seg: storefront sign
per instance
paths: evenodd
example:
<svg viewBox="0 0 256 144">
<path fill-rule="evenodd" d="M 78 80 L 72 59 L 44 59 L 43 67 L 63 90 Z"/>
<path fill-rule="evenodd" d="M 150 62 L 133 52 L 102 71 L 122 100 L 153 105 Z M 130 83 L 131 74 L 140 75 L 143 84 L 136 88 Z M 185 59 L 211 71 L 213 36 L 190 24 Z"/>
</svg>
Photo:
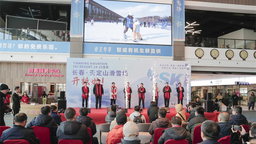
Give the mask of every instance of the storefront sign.
<svg viewBox="0 0 256 144">
<path fill-rule="evenodd" d="M 244 82 L 236 81 L 235 84 L 238 85 L 249 85 L 249 82 Z"/>
<path fill-rule="evenodd" d="M 25 73 L 24 76 L 40 77 L 64 77 L 64 75 L 62 75 L 61 76 L 60 71 L 59 69 L 55 69 L 41 68 L 28 68 L 28 73 Z"/>
</svg>

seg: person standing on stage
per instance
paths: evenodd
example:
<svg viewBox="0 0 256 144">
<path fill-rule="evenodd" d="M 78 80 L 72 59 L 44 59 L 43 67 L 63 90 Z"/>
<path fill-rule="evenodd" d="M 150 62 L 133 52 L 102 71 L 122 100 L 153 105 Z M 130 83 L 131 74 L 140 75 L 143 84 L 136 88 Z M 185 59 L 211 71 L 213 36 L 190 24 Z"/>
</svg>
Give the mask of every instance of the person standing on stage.
<svg viewBox="0 0 256 144">
<path fill-rule="evenodd" d="M 117 95 L 118 91 L 116 85 L 115 87 L 115 82 L 112 82 L 112 85 L 110 91 L 110 95 L 111 105 L 116 104 Z"/>
<path fill-rule="evenodd" d="M 9 91 L 9 89 L 7 85 L 5 84 L 1 84 L 0 87 L 0 126 L 5 126 L 4 115 L 5 111 L 6 113 L 9 108 L 9 106 L 4 104 L 4 100 L 6 96 L 6 95 Z"/>
<path fill-rule="evenodd" d="M 139 101 L 139 107 L 142 100 L 143 110 L 145 108 L 144 105 L 145 96 L 146 90 L 143 86 L 143 84 L 142 82 L 139 89 L 138 87 Z"/>
<path fill-rule="evenodd" d="M 16 86 L 14 90 L 15 90 L 13 95 L 12 96 L 13 103 L 12 107 L 13 111 L 13 117 L 15 117 L 15 115 L 19 113 L 20 109 L 20 101 L 22 98 L 22 94 L 20 94 L 20 87 L 18 86 Z"/>
<path fill-rule="evenodd" d="M 87 86 L 87 82 L 84 82 L 84 86 L 82 88 L 82 107 L 84 107 L 84 100 L 86 103 L 86 107 L 88 107 L 88 103 L 89 93 L 89 87 Z"/>
<path fill-rule="evenodd" d="M 178 104 L 179 104 L 183 105 L 183 101 L 184 93 L 183 95 L 184 89 L 181 85 L 181 83 L 179 83 L 179 87 L 177 88 L 176 88 L 178 95 L 177 93 L 178 100 Z"/>
<path fill-rule="evenodd" d="M 96 109 L 98 109 L 98 102 L 99 104 L 99 109 L 101 109 L 101 103 L 102 97 L 104 93 L 103 85 L 100 84 L 100 79 L 98 79 L 97 82 L 97 84 L 95 84 L 93 90 L 93 94 L 95 95 L 96 103 Z"/>
<path fill-rule="evenodd" d="M 164 99 L 165 107 L 169 107 L 170 95 L 170 94 L 172 91 L 169 85 L 168 86 L 168 82 L 166 82 L 166 84 L 164 88 L 163 87 Z"/>
<path fill-rule="evenodd" d="M 153 88 L 154 93 L 153 93 L 155 96 L 155 100 L 157 107 L 158 105 L 158 99 L 160 90 L 159 89 L 157 85 L 157 83 L 155 83 L 155 86 Z"/>
<path fill-rule="evenodd" d="M 123 93 L 124 91 L 125 104 L 126 106 L 126 95 L 127 97 L 128 103 L 128 107 L 130 110 L 131 103 L 130 99 L 131 101 L 132 88 L 128 85 L 131 83 L 127 82 L 127 86 L 124 88 Z"/>
</svg>

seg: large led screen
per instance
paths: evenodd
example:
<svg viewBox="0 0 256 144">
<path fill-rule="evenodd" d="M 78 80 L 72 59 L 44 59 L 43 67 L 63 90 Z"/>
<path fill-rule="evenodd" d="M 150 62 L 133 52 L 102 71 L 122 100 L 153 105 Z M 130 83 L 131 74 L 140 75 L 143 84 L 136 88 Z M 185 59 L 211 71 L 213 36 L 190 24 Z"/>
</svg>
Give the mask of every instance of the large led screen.
<svg viewBox="0 0 256 144">
<path fill-rule="evenodd" d="M 117 1 L 95 0 L 85 0 L 85 24 L 84 41 L 87 42 L 120 43 L 139 44 L 162 45 L 172 45 L 171 10 L 171 4 L 144 3 L 140 2 Z"/>
</svg>

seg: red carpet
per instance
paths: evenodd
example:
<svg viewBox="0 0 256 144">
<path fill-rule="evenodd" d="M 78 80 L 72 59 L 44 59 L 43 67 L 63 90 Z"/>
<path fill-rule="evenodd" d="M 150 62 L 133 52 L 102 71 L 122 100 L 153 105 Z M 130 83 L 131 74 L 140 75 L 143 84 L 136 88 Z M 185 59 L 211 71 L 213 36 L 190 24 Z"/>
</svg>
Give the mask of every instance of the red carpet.
<svg viewBox="0 0 256 144">
<path fill-rule="evenodd" d="M 107 114 L 107 108 L 98 109 L 92 108 L 91 109 L 91 113 L 88 114 L 88 116 L 92 118 L 96 125 L 103 124 L 101 123 L 106 123 L 105 120 L 105 118 Z M 209 119 L 210 120 L 217 121 L 218 114 L 220 113 L 216 112 L 213 112 L 215 113 L 205 113 L 205 117 Z M 170 113 L 167 113 L 166 117 L 171 120 L 172 117 L 176 115 L 176 113 L 175 108 L 170 108 Z M 145 108 L 142 112 L 142 113 L 145 117 L 146 118 L 146 122 L 149 123 L 150 121 L 148 116 L 147 115 L 147 108 Z M 128 109 L 127 116 L 128 116 L 134 111 L 133 107 L 132 109 Z M 62 121 L 66 121 L 64 114 L 65 113 L 61 113 L 61 117 Z M 79 109 L 81 108 L 73 108 L 76 110 L 77 114 L 78 117 L 79 115 Z M 188 119 L 190 114 L 188 113 L 186 113 L 186 118 Z"/>
</svg>

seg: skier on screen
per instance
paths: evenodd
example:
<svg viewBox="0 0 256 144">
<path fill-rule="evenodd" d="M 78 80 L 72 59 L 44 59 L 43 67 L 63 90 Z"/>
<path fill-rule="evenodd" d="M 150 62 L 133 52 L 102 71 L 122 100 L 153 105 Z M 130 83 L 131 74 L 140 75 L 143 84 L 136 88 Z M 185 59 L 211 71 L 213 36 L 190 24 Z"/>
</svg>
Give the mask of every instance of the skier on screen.
<svg viewBox="0 0 256 144">
<path fill-rule="evenodd" d="M 124 30 L 124 37 L 126 40 L 126 33 L 128 30 L 129 27 L 133 32 L 133 16 L 130 12 L 126 18 L 125 18 L 123 22 Z"/>
</svg>

